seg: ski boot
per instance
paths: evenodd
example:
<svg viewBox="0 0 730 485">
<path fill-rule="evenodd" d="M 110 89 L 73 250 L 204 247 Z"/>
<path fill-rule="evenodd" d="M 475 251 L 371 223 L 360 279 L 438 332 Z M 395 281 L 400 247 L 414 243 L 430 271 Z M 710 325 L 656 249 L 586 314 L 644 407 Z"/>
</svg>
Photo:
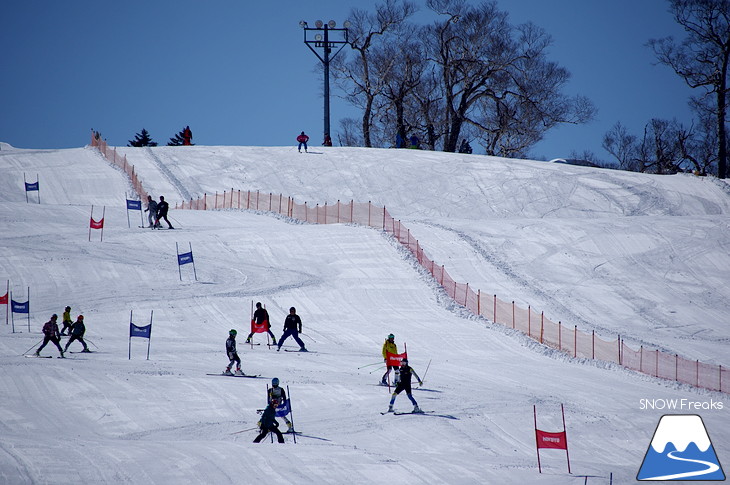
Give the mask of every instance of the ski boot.
<svg viewBox="0 0 730 485">
<path fill-rule="evenodd" d="M 394 411 L 393 406 L 391 405 L 389 405 L 387 412 L 389 413 L 393 413 Z"/>
<path fill-rule="evenodd" d="M 411 411 L 415 414 L 420 414 L 424 413 L 417 404 L 416 406 L 415 404 L 413 411 Z"/>
<path fill-rule="evenodd" d="M 233 374 L 232 372 L 231 374 L 230 368 L 226 368 L 224 372 L 222 373 L 223 375 L 232 376 Z"/>
<path fill-rule="evenodd" d="M 271 345 L 274 346 L 278 345 L 277 344 L 277 342 L 275 338 L 273 338 L 272 341 Z"/>
<path fill-rule="evenodd" d="M 308 351 L 305 347 L 301 347 L 299 351 L 302 352 L 308 352 Z"/>
<path fill-rule="evenodd" d="M 251 342 L 251 338 L 247 338 L 245 341 L 246 344 L 250 344 Z"/>
<path fill-rule="evenodd" d="M 242 376 L 245 374 L 242 372 L 240 368 L 238 368 L 237 370 L 236 368 L 235 375 Z"/>
</svg>

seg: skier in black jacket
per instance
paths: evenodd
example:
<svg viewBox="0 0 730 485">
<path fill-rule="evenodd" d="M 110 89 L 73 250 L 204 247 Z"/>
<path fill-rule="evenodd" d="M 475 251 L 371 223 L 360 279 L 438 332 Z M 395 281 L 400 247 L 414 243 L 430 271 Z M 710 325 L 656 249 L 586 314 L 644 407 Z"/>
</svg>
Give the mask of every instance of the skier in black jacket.
<svg viewBox="0 0 730 485">
<path fill-rule="evenodd" d="M 229 331 L 229 337 L 226 342 L 226 351 L 230 362 L 223 373 L 225 375 L 234 375 L 231 373 L 231 369 L 234 363 L 236 363 L 236 375 L 243 375 L 241 368 L 241 360 L 237 353 L 236 346 L 236 338 L 237 332 L 234 328 Z"/>
<path fill-rule="evenodd" d="M 253 315 L 253 322 L 259 325 L 266 323 L 267 331 L 272 340 L 272 345 L 277 345 L 276 339 L 273 333 L 271 332 L 270 327 L 269 315 L 266 309 L 262 308 L 262 304 L 258 301 L 256 304 L 256 310 Z M 252 331 L 248 336 L 245 343 L 251 343 L 251 339 L 255 333 Z"/>
<path fill-rule="evenodd" d="M 84 319 L 83 315 L 79 315 L 76 321 L 72 324 L 70 333 L 71 337 L 67 342 L 63 351 L 66 352 L 73 341 L 78 340 L 83 346 L 83 352 L 87 353 L 90 352 L 86 343 L 83 338 L 85 331 Z"/>
<path fill-rule="evenodd" d="M 302 323 L 300 318 L 296 313 L 295 307 L 290 307 L 290 313 L 286 318 L 284 324 L 284 332 L 279 340 L 277 350 L 278 352 L 283 344 L 283 342 L 291 335 L 300 346 L 300 352 L 308 352 L 303 342 L 299 337 L 298 334 L 302 332 Z"/>
<path fill-rule="evenodd" d="M 260 421 L 259 422 L 261 431 L 259 435 L 255 438 L 254 443 L 259 443 L 268 433 L 270 431 L 276 434 L 278 442 L 283 443 L 285 442 L 284 438 L 278 427 L 278 423 L 275 418 L 276 416 L 276 408 L 278 404 L 278 400 L 272 399 L 267 406 L 263 413 Z"/>
<path fill-rule="evenodd" d="M 169 229 L 174 229 L 174 228 L 169 221 L 167 217 L 168 212 L 169 208 L 169 204 L 164 200 L 164 196 L 160 196 L 160 201 L 157 205 L 157 217 L 155 223 L 156 227 L 159 223 L 160 219 L 164 219 L 168 225 Z"/>
<path fill-rule="evenodd" d="M 411 382 L 412 376 L 415 376 L 419 383 L 419 385 L 422 385 L 422 380 L 408 364 L 408 360 L 404 358 L 401 362 L 400 375 L 400 381 L 397 385 L 392 395 L 389 406 L 388 412 L 393 412 L 393 405 L 399 393 L 405 390 L 407 395 L 407 396 L 414 406 L 413 413 L 422 413 L 422 412 L 412 395 Z"/>
</svg>

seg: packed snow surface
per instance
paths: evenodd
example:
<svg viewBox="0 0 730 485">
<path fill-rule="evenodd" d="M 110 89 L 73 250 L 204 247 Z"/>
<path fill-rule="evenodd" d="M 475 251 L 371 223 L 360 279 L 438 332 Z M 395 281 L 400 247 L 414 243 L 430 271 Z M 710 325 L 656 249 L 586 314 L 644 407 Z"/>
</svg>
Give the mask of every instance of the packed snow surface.
<svg viewBox="0 0 730 485">
<path fill-rule="evenodd" d="M 396 241 L 379 230 L 350 224 L 314 225 L 259 211 L 170 211 L 175 230 L 143 230 L 139 211 L 125 211 L 125 195 L 133 192 L 124 174 L 106 162 L 96 149 L 26 150 L 0 146 L 0 297 L 7 279 L 15 302 L 30 301 L 30 316 L 16 313 L 0 325 L 0 484 L 96 484 L 301 483 L 546 484 L 585 483 L 633 483 L 660 417 L 666 413 L 701 414 L 721 463 L 729 461 L 728 396 L 656 379 L 603 362 L 572 359 L 456 306 Z M 225 190 L 259 190 L 317 204 L 352 200 L 383 205 L 458 282 L 545 313 L 548 318 L 612 339 L 619 333 L 629 345 L 656 348 L 708 363 L 728 365 L 730 286 L 730 188 L 722 181 L 688 175 L 657 176 L 541 162 L 407 150 L 312 147 L 306 155 L 292 147 L 185 147 L 120 148 L 150 193 L 174 203 Z M 377 383 L 383 375 L 381 345 L 389 332 L 425 382 L 413 395 L 428 415 L 384 415 L 391 394 Z M 42 324 L 67 305 L 84 316 L 92 354 L 70 353 L 65 360 L 21 357 L 40 342 Z M 267 385 L 274 376 L 290 389 L 297 442 L 252 444 Z M 290 306 L 302 317 L 307 354 L 245 345 L 253 301 L 267 307 L 277 338 Z M 563 450 L 541 450 L 543 473 L 538 474 L 533 415 L 536 404 L 538 429 L 561 431 L 560 403 L 565 409 L 572 477 Z M 237 328 L 244 371 L 261 379 L 208 376 L 226 368 L 225 341 L 230 329 Z M 153 322 L 149 361 L 147 339 L 129 339 L 130 311 L 137 326 Z M 182 253 L 192 247 L 195 265 L 177 266 L 176 244 Z M 104 232 L 88 229 L 93 204 L 95 221 L 105 216 Z M 394 404 L 398 412 L 412 409 L 403 393 Z M 39 181 L 40 192 L 24 192 L 25 181 Z M 59 354 L 50 343 L 41 355 Z M 672 401 L 685 408 L 666 409 Z M 283 348 L 298 349 L 291 339 Z M 253 340 L 265 344 L 264 333 Z"/>
</svg>

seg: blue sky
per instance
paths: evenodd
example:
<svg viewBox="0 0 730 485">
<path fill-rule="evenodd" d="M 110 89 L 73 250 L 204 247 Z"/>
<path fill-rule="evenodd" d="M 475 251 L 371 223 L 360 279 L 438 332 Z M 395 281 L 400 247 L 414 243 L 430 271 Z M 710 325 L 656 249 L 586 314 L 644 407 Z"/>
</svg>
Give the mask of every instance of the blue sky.
<svg viewBox="0 0 730 485">
<path fill-rule="evenodd" d="M 98 129 L 111 145 L 126 145 L 144 126 L 161 145 L 186 125 L 191 127 L 196 145 L 288 145 L 304 129 L 316 144 L 322 143 L 322 75 L 316 69 L 318 61 L 304 44 L 299 21 L 336 20 L 341 26 L 353 6 L 373 6 L 375 2 L 346 2 L 339 0 L 256 2 L 248 0 L 126 2 L 11 0 L 4 2 L 0 43 L 3 47 L 0 82 L 0 140 L 21 148 L 66 148 L 86 145 L 90 128 Z M 595 121 L 583 126 L 567 126 L 551 131 L 531 153 L 536 158 L 567 157 L 571 151 L 591 150 L 601 159 L 610 159 L 601 147 L 602 135 L 619 120 L 638 135 L 651 117 L 675 118 L 689 125 L 692 119 L 686 104 L 692 92 L 668 67 L 655 65 L 653 54 L 644 44 L 651 38 L 682 34 L 669 13 L 667 0 L 615 0 L 611 2 L 576 0 L 498 0 L 500 8 L 509 12 L 513 23 L 531 21 L 547 30 L 554 38 L 550 58 L 569 69 L 573 76 L 566 93 L 587 95 L 599 109 Z M 331 103 L 332 124 L 335 140 L 340 118 L 359 115 L 342 100 L 333 96 Z M 426 1 L 418 0 L 424 16 Z"/>
</svg>

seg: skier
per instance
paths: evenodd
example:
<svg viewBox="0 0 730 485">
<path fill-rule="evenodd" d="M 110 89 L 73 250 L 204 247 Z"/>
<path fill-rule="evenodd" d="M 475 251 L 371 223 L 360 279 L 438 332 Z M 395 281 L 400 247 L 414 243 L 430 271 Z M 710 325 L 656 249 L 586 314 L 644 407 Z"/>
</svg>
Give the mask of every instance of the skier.
<svg viewBox="0 0 730 485">
<path fill-rule="evenodd" d="M 148 216 L 149 228 L 156 227 L 157 208 L 158 204 L 152 197 L 153 196 L 148 195 L 148 200 L 147 209 L 145 209 L 145 212 L 149 212 Z"/>
<path fill-rule="evenodd" d="M 276 416 L 276 407 L 278 406 L 278 402 L 276 399 L 272 399 L 268 404 L 262 415 L 258 424 L 261 430 L 260 434 L 254 439 L 254 443 L 259 443 L 268 433 L 270 431 L 276 434 L 279 444 L 285 442 L 283 435 L 278 428 L 278 423 L 275 418 Z"/>
<path fill-rule="evenodd" d="M 408 360 L 404 358 L 401 362 L 400 377 L 400 381 L 396 386 L 391 398 L 389 405 L 388 412 L 394 412 L 393 406 L 398 394 L 404 390 L 406 391 L 407 396 L 414 406 L 413 413 L 422 413 L 423 411 L 419 408 L 418 404 L 412 395 L 411 381 L 412 376 L 415 376 L 419 383 L 419 386 L 422 385 L 422 381 L 416 373 L 408 364 Z"/>
<path fill-rule="evenodd" d="M 183 145 L 186 146 L 190 146 L 191 144 L 192 137 L 192 133 L 188 125 L 182 132 L 183 141 Z"/>
<path fill-rule="evenodd" d="M 307 352 L 305 345 L 299 337 L 298 334 L 302 332 L 302 323 L 300 318 L 296 313 L 295 307 L 290 307 L 290 314 L 286 318 L 284 324 L 284 332 L 278 343 L 277 351 L 280 351 L 284 341 L 291 335 L 300 346 L 300 352 Z"/>
<path fill-rule="evenodd" d="M 57 322 L 57 314 L 53 314 L 48 322 L 45 323 L 42 330 L 44 334 L 44 339 L 42 345 L 35 351 L 35 356 L 39 356 L 42 349 L 46 346 L 48 342 L 52 342 L 58 349 L 60 353 L 60 357 L 64 358 L 64 352 L 60 345 L 60 334 Z"/>
<path fill-rule="evenodd" d="M 301 149 L 303 145 L 304 147 L 305 152 L 307 152 L 307 143 L 309 139 L 309 135 L 308 137 L 303 130 L 300 135 L 296 139 L 299 144 L 298 146 L 298 150 L 301 154 Z"/>
<path fill-rule="evenodd" d="M 398 354 L 397 347 L 394 341 L 394 336 L 391 332 L 388 336 L 383 345 L 382 349 L 382 353 L 387 369 L 381 380 L 381 385 L 388 386 L 388 377 L 391 369 L 395 369 L 395 378 L 394 383 L 397 385 L 400 379 L 399 374 L 399 368 L 395 366 L 388 365 L 388 353 L 393 354 Z"/>
<path fill-rule="evenodd" d="M 164 219 L 168 225 L 169 229 L 174 229 L 174 228 L 169 221 L 167 217 L 168 212 L 169 208 L 169 204 L 165 201 L 163 196 L 159 196 L 160 201 L 157 205 L 157 212 L 155 226 L 159 227 L 160 219 Z"/>
<path fill-rule="evenodd" d="M 62 320 L 63 328 L 61 329 L 60 336 L 67 335 L 66 332 L 65 334 L 67 327 L 69 330 L 69 336 L 70 334 L 70 329 L 73 323 L 70 316 L 71 308 L 70 306 L 66 306 L 63 315 L 62 314 L 63 322 Z"/>
<path fill-rule="evenodd" d="M 90 351 L 86 343 L 83 338 L 85 331 L 84 319 L 83 315 L 79 315 L 76 320 L 71 327 L 70 333 L 71 337 L 65 345 L 64 352 L 66 352 L 73 341 L 78 340 L 83 346 L 82 352 L 89 353 Z"/>
<path fill-rule="evenodd" d="M 323 144 L 323 146 L 327 147 L 331 147 L 332 145 L 332 140 L 329 134 L 330 133 L 325 133 Z"/>
<path fill-rule="evenodd" d="M 225 375 L 234 375 L 231 371 L 234 361 L 236 364 L 236 368 L 235 375 L 242 375 L 241 366 L 241 360 L 237 353 L 236 346 L 236 338 L 237 332 L 234 328 L 229 331 L 229 337 L 226 342 L 226 351 L 230 362 L 223 373 Z"/>
<path fill-rule="evenodd" d="M 282 387 L 279 387 L 279 379 L 276 377 L 272 379 L 272 387 L 268 391 L 268 402 L 270 403 L 276 400 L 280 404 L 286 403 L 287 398 L 286 393 Z M 287 433 L 293 432 L 293 426 L 290 420 L 285 416 L 281 416 L 284 420 L 287 425 Z"/>
<path fill-rule="evenodd" d="M 274 334 L 270 331 L 269 315 L 266 309 L 262 308 L 262 304 L 258 301 L 256 304 L 256 310 L 253 315 L 253 322 L 259 325 L 266 323 L 267 331 L 272 340 L 272 345 L 278 345 Z M 253 330 L 248 336 L 245 343 L 251 343 L 251 339 L 254 334 Z"/>
</svg>

